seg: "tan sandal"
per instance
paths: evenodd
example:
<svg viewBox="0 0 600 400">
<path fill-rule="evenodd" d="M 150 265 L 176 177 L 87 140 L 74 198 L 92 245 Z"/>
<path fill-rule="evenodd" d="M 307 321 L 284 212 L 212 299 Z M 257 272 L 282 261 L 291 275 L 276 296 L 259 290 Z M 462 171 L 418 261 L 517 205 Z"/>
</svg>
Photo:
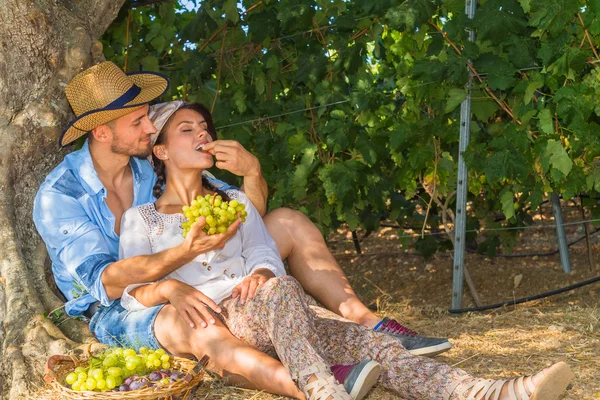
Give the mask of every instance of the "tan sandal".
<svg viewBox="0 0 600 400">
<path fill-rule="evenodd" d="M 544 371 L 543 372 L 543 376 L 537 384 L 535 390 L 532 395 L 531 400 L 553 400 L 558 398 L 565 390 L 574 377 L 574 375 L 567 364 L 563 362 L 560 362 L 553 365 Z"/>
<path fill-rule="evenodd" d="M 499 400 L 504 384 L 508 384 L 508 400 L 556 400 L 564 392 L 574 376 L 569 367 L 564 362 L 560 362 L 541 372 L 541 378 L 535 386 L 532 382 L 532 376 L 522 377 L 509 380 L 496 380 L 474 379 L 469 382 L 462 381 L 455 383 L 447 395 L 444 400 L 449 400 L 452 393 L 457 392 L 455 393 L 460 399 L 473 400 Z"/>
<path fill-rule="evenodd" d="M 300 377 L 313 376 L 317 379 L 312 382 L 307 383 L 302 389 L 308 400 L 352 400 L 351 396 L 346 391 L 343 385 L 339 384 L 335 379 L 329 368 L 324 363 L 316 363 L 293 375 L 292 378 L 297 382 Z"/>
</svg>

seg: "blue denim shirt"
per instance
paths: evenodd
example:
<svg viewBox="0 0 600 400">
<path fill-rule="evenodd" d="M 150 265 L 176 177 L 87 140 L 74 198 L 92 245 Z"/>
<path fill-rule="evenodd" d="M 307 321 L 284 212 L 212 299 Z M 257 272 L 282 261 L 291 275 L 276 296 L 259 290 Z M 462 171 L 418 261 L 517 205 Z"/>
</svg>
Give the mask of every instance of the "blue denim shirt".
<svg viewBox="0 0 600 400">
<path fill-rule="evenodd" d="M 81 149 L 71 153 L 50 173 L 42 184 L 34 200 L 33 219 L 36 227 L 45 244 L 52 262 L 52 269 L 57 286 L 67 299 L 65 310 L 68 314 L 73 316 L 82 314 L 93 302 L 100 301 L 102 305 L 107 306 L 111 303 L 101 280 L 102 273 L 107 266 L 118 260 L 119 237 L 114 231 L 115 218 L 106 203 L 106 189 L 96 174 L 87 140 Z M 134 198 L 132 207 L 155 201 L 152 192 L 156 177 L 151 164 L 146 160 L 131 157 L 130 164 L 134 182 Z M 210 182 L 224 190 L 231 186 L 209 177 Z"/>
</svg>

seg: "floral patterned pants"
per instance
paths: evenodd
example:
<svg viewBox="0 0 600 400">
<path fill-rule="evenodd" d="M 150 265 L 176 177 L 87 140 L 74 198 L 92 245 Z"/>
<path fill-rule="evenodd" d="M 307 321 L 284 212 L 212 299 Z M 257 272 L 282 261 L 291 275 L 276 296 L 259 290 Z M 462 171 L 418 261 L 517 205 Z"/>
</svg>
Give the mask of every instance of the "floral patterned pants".
<svg viewBox="0 0 600 400">
<path fill-rule="evenodd" d="M 232 334 L 261 351 L 278 358 L 293 376 L 311 365 L 319 362 L 328 365 L 356 363 L 369 357 L 382 365 L 381 384 L 406 399 L 444 399 L 451 387 L 460 381 L 469 381 L 470 376 L 466 372 L 423 357 L 413 356 L 394 338 L 344 319 L 325 309 L 314 305 L 314 300 L 306 295 L 299 283 L 289 275 L 271 279 L 259 287 L 253 300 L 248 300 L 244 306 L 235 299 L 226 299 L 220 304 L 225 321 Z M 304 386 L 308 377 L 304 377 L 304 381 L 298 382 L 300 389 Z M 459 399 L 453 395 L 450 399 Z"/>
</svg>

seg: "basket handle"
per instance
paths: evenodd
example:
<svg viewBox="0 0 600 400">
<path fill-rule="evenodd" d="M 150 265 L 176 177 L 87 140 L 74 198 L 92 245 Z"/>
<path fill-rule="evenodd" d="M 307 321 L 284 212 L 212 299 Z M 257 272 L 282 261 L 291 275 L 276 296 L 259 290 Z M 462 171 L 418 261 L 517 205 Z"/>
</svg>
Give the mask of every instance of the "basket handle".
<svg viewBox="0 0 600 400">
<path fill-rule="evenodd" d="M 198 362 L 191 371 L 186 374 L 183 378 L 183 382 L 189 383 L 193 378 L 196 375 L 202 370 L 206 367 L 210 359 L 210 357 L 206 355 L 204 355 Z"/>
<path fill-rule="evenodd" d="M 45 364 L 44 369 L 44 381 L 49 384 L 54 380 L 58 381 L 58 377 L 54 370 L 57 365 L 66 364 L 77 364 L 77 360 L 70 356 L 60 355 L 54 355 L 49 357 Z"/>
</svg>

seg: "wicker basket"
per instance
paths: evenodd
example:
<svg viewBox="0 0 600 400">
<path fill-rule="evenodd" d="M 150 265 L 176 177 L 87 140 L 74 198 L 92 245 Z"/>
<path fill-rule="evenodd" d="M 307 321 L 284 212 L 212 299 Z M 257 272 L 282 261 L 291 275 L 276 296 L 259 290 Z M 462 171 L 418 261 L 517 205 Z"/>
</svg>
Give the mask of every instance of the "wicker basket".
<svg viewBox="0 0 600 400">
<path fill-rule="evenodd" d="M 87 364 L 88 357 L 80 358 L 74 356 L 56 355 L 49 358 L 46 363 L 44 378 L 53 396 L 61 399 L 88 400 L 144 399 L 159 399 L 163 400 L 191 399 L 204 376 L 204 368 L 208 362 L 208 357 L 204 357 L 198 362 L 183 358 L 173 357 L 172 368 L 184 373 L 184 377 L 180 380 L 167 384 L 163 384 L 150 387 L 145 387 L 135 390 L 123 392 L 115 392 L 73 391 L 62 384 L 66 376 L 78 366 Z"/>
</svg>

